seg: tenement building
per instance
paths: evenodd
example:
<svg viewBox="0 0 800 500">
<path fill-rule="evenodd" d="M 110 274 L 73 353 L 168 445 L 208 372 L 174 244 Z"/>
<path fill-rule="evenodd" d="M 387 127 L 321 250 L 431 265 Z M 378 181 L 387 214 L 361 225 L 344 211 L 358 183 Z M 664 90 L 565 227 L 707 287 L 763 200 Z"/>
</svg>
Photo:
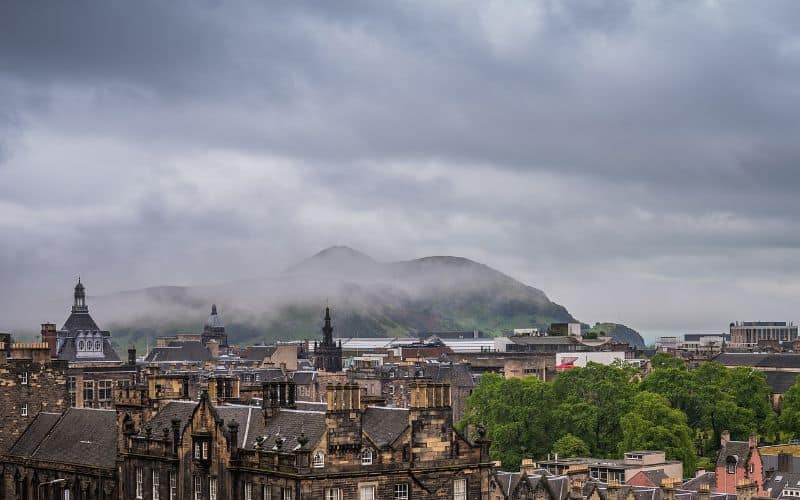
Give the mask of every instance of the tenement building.
<svg viewBox="0 0 800 500">
<path fill-rule="evenodd" d="M 5 452 L 41 411 L 60 412 L 67 408 L 67 362 L 51 359 L 48 345 L 44 343 L 15 343 L 10 334 L 0 334 L 0 423 L 0 453 Z"/>
</svg>

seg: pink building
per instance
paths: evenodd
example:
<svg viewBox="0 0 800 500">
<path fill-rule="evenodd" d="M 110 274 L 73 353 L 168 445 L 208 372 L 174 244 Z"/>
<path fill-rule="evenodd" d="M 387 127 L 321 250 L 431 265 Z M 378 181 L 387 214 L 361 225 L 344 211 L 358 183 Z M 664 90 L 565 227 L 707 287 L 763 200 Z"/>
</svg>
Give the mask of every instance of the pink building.
<svg viewBox="0 0 800 500">
<path fill-rule="evenodd" d="M 736 484 L 744 480 L 755 481 L 758 487 L 758 495 L 763 494 L 763 467 L 762 460 L 757 447 L 758 441 L 756 435 L 751 435 L 748 441 L 731 441 L 729 431 L 723 431 L 721 438 L 721 446 L 716 465 L 716 491 L 720 493 L 736 494 Z"/>
</svg>

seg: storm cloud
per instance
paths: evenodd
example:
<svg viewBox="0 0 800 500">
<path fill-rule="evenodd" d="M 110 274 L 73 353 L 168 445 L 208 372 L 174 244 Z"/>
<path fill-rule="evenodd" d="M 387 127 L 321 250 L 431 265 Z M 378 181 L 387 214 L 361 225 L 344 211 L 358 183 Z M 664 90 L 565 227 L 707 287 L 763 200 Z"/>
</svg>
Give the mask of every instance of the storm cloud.
<svg viewBox="0 0 800 500">
<path fill-rule="evenodd" d="M 800 4 L 793 1 L 750 2 L 623 0 L 434 2 L 209 2 L 3 2 L 0 9 L 0 268 L 4 314 L 0 329 L 33 328 L 42 321 L 61 321 L 75 275 L 82 274 L 92 294 L 164 284 L 208 284 L 269 275 L 329 245 L 346 243 L 384 261 L 434 254 L 457 255 L 478 260 L 542 289 L 584 321 L 618 321 L 648 333 L 723 330 L 732 319 L 794 320 L 800 283 L 800 211 L 796 196 L 800 180 Z"/>
</svg>

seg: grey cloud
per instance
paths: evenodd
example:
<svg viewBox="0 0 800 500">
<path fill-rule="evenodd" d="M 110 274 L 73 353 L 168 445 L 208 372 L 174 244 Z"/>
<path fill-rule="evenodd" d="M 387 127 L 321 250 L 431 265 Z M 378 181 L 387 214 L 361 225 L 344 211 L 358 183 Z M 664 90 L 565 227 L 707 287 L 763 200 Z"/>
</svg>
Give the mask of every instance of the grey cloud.
<svg viewBox="0 0 800 500">
<path fill-rule="evenodd" d="M 7 1 L 0 6 L 0 211 L 0 230 L 13 235 L 0 253 L 2 279 L 32 296 L 83 269 L 93 269 L 98 291 L 168 283 L 206 283 L 267 273 L 330 244 L 346 243 L 387 259 L 403 259 L 430 253 L 465 254 L 530 280 L 587 319 L 605 319 L 585 281 L 625 275 L 613 288 L 622 313 L 648 325 L 638 299 L 671 293 L 688 283 L 730 283 L 731 290 L 749 286 L 757 274 L 800 283 L 791 253 L 798 245 L 798 160 L 800 42 L 794 34 L 800 15 L 798 3 L 618 1 L 598 2 L 403 2 L 120 2 L 52 4 Z M 782 291 L 765 287 L 764 298 L 752 300 L 775 312 L 773 298 L 791 314 Z M 721 298 L 709 321 L 725 324 L 732 309 Z M 651 324 L 663 327 L 684 311 L 668 310 Z M 733 291 L 720 294 L 740 308 Z M 748 279 L 729 278 L 735 268 Z M 23 321 L 38 323 L 32 311 Z"/>
</svg>

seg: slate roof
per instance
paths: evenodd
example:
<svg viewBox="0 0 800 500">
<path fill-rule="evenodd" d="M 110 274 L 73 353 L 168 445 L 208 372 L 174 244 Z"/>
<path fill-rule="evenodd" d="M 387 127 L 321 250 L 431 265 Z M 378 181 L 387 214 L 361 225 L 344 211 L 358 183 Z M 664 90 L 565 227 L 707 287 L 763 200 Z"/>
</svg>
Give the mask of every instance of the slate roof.
<svg viewBox="0 0 800 500">
<path fill-rule="evenodd" d="M 800 368 L 800 353 L 771 353 L 767 354 L 751 353 L 723 353 L 716 357 L 714 360 L 726 366 L 750 366 L 760 368 Z"/>
<path fill-rule="evenodd" d="M 729 441 L 720 451 L 717 460 L 717 466 L 725 466 L 727 457 L 732 456 L 738 457 L 738 462 L 743 468 L 749 457 L 750 453 L 749 441 Z"/>
<path fill-rule="evenodd" d="M 49 413 L 40 420 L 39 415 L 29 426 L 11 450 L 10 455 L 51 462 L 76 464 L 111 469 L 115 468 L 116 452 L 116 411 L 106 410 L 79 408 L 71 408 L 59 416 L 55 423 Z"/>
<path fill-rule="evenodd" d="M 33 453 L 42 440 L 58 421 L 61 417 L 61 413 L 54 413 L 40 412 L 14 444 L 9 454 L 28 457 Z"/>
<path fill-rule="evenodd" d="M 715 472 L 706 472 L 701 475 L 686 481 L 682 484 L 682 489 L 694 491 L 698 491 L 702 485 L 708 485 L 712 490 L 716 483 Z"/>
<path fill-rule="evenodd" d="M 766 380 L 768 387 L 769 385 L 772 394 L 785 394 L 789 389 L 797 380 L 797 378 L 800 373 L 794 372 L 772 371 L 765 371 Z"/>
<path fill-rule="evenodd" d="M 153 348 L 147 356 L 145 361 L 158 363 L 181 362 L 199 362 L 210 361 L 213 359 L 209 350 L 198 341 L 183 341 L 179 342 L 171 342 L 165 347 L 159 347 Z"/>
<path fill-rule="evenodd" d="M 62 337 L 63 343 L 58 353 L 58 359 L 74 362 L 100 362 L 104 361 L 117 362 L 121 360 L 110 342 L 110 336 L 105 335 L 102 337 L 103 357 L 77 357 L 77 348 L 75 344 L 76 340 L 74 337 Z"/>
<path fill-rule="evenodd" d="M 317 375 L 316 371 L 297 371 L 292 373 L 291 377 L 293 381 L 297 384 L 302 385 L 308 385 L 313 383 Z"/>
<path fill-rule="evenodd" d="M 368 406 L 365 411 L 362 422 L 362 430 L 374 441 L 377 446 L 385 446 L 391 444 L 408 426 L 408 410 L 399 408 L 389 408 L 373 406 Z"/>
<path fill-rule="evenodd" d="M 65 322 L 61 330 L 64 331 L 68 331 L 72 333 L 81 330 L 96 331 L 101 330 L 88 312 L 72 312 Z"/>
<path fill-rule="evenodd" d="M 505 497 L 508 497 L 511 493 L 516 487 L 520 479 L 521 475 L 519 472 L 507 472 L 499 471 L 495 473 L 495 478 L 501 490 Z"/>
<path fill-rule="evenodd" d="M 161 410 L 143 425 L 139 435 L 144 435 L 144 428 L 149 425 L 152 430 L 154 435 L 159 435 L 163 428 L 171 428 L 171 422 L 173 418 L 177 418 L 181 420 L 180 428 L 184 429 L 198 402 L 190 401 L 170 401 L 163 406 Z"/>
<path fill-rule="evenodd" d="M 325 412 L 281 409 L 276 416 L 268 421 L 266 427 L 262 418 L 256 418 L 257 422 L 248 440 L 247 448 L 253 448 L 257 436 L 265 436 L 264 448 L 272 448 L 275 444 L 275 438 L 279 436 L 285 439 L 283 446 L 283 450 L 291 450 L 298 446 L 296 438 L 302 431 L 309 440 L 307 447 L 312 448 L 319 442 L 325 431 Z"/>
<path fill-rule="evenodd" d="M 433 363 L 425 365 L 424 370 L 424 375 L 431 378 L 433 382 L 449 382 L 454 387 L 474 387 L 475 385 L 472 375 L 468 366 L 464 364 L 458 363 L 453 364 L 449 363 Z"/>
<path fill-rule="evenodd" d="M 265 357 L 270 356 L 275 352 L 276 348 L 275 346 L 248 346 L 245 350 L 242 357 L 249 361 L 254 361 L 261 362 Z"/>
<path fill-rule="evenodd" d="M 765 481 L 763 486 L 764 490 L 767 490 L 772 498 L 779 498 L 785 487 L 796 488 L 800 485 L 800 474 L 794 473 L 776 472 L 773 476 Z"/>
<path fill-rule="evenodd" d="M 651 484 L 656 487 L 660 486 L 663 480 L 669 477 L 663 470 L 653 470 L 649 471 L 642 471 L 642 474 L 647 477 Z"/>
</svg>

